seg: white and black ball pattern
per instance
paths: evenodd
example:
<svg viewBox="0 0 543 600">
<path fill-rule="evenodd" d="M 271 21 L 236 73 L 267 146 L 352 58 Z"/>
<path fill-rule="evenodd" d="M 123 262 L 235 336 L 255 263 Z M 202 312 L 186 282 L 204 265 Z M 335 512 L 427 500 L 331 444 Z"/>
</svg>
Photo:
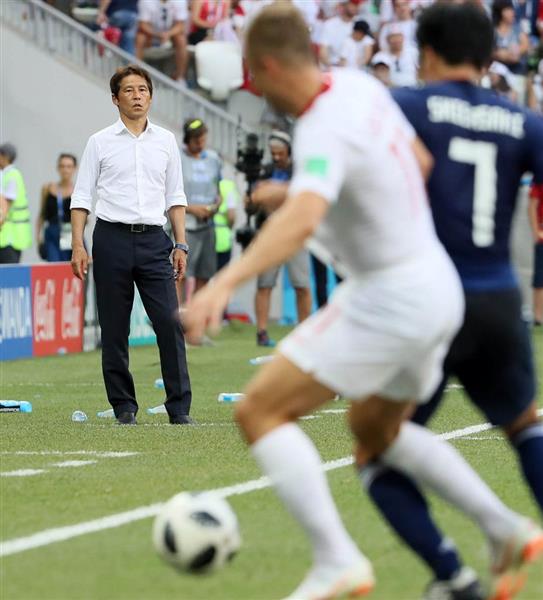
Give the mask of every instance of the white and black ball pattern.
<svg viewBox="0 0 543 600">
<path fill-rule="evenodd" d="M 195 573 L 211 572 L 222 567 L 231 560 L 240 548 L 241 540 L 237 518 L 227 501 L 211 493 L 193 494 L 184 491 L 170 499 L 163 507 L 155 520 L 153 530 L 153 543 L 158 553 L 173 566 L 181 571 Z"/>
</svg>

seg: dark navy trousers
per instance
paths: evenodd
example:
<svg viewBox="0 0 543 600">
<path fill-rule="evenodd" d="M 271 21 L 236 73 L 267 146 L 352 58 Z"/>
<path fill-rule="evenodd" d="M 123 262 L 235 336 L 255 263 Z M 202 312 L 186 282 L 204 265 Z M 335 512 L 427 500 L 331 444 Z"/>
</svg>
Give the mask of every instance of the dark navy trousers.
<svg viewBox="0 0 543 600">
<path fill-rule="evenodd" d="M 129 369 L 128 337 L 130 330 L 130 318 L 136 285 L 157 337 L 162 373 L 166 394 L 165 405 L 169 415 L 188 415 L 191 403 L 191 390 L 186 358 L 184 337 L 178 317 L 178 306 L 173 269 L 169 259 L 172 249 L 172 241 L 161 228 L 138 233 L 114 223 L 98 220 L 93 235 L 93 269 L 97 299 L 98 316 L 101 329 L 102 349 L 102 371 L 108 399 L 116 415 L 125 412 L 137 412 L 138 408 L 133 379 Z"/>
</svg>

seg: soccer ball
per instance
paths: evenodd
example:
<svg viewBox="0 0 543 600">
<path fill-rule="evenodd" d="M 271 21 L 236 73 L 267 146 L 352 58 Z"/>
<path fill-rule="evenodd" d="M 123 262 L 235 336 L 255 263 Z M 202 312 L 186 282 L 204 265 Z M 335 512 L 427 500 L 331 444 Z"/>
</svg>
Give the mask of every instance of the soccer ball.
<svg viewBox="0 0 543 600">
<path fill-rule="evenodd" d="M 163 507 L 155 520 L 153 530 L 153 542 L 156 550 L 165 560 L 180 571 L 195 573 L 208 572 L 219 569 L 232 559 L 241 546 L 241 540 L 237 518 L 227 501 L 211 493 L 194 494 L 183 492 L 170 499 Z"/>
</svg>

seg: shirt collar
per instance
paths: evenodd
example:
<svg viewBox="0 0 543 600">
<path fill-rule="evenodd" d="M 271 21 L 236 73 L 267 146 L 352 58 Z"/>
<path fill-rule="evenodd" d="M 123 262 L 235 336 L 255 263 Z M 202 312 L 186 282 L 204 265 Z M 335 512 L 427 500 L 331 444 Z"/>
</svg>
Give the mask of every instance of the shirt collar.
<svg viewBox="0 0 543 600">
<path fill-rule="evenodd" d="M 119 134 L 123 132 L 124 131 L 128 131 L 127 127 L 126 126 L 120 117 L 119 118 L 113 126 L 113 131 L 115 134 Z M 149 119 L 147 119 L 147 125 L 145 131 L 142 133 L 147 133 L 145 132 L 150 131 L 155 127 Z"/>
</svg>

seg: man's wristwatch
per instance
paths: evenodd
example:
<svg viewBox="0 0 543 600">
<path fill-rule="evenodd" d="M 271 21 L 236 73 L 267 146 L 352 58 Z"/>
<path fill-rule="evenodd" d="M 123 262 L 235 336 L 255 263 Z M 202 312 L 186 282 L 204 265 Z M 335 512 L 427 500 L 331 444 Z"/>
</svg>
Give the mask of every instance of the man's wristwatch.
<svg viewBox="0 0 543 600">
<path fill-rule="evenodd" d="M 189 252 L 189 247 L 187 244 L 183 243 L 175 243 L 174 245 L 174 249 L 177 250 L 181 250 L 185 252 L 187 255 Z"/>
</svg>

